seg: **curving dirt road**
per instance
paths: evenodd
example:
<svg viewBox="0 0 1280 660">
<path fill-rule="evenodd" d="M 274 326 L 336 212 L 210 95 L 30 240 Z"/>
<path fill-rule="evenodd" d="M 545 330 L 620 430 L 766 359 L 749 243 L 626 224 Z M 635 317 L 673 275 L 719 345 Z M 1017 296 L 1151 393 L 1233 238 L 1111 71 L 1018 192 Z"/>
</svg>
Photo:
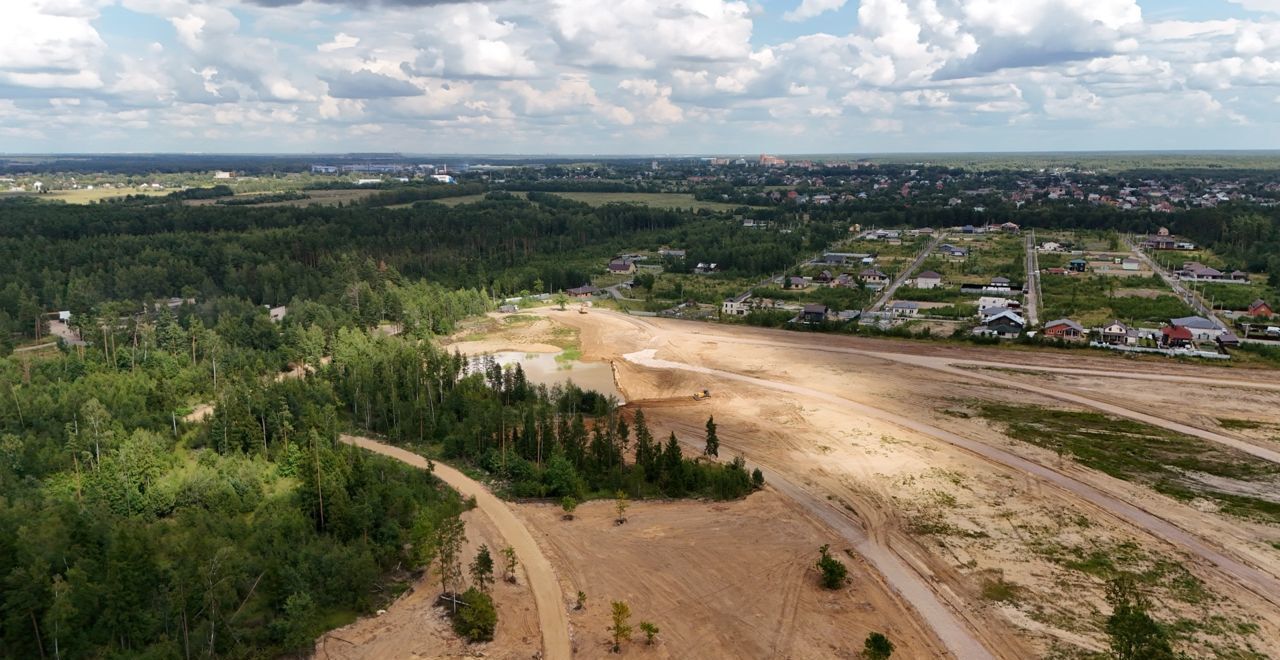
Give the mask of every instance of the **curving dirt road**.
<svg viewBox="0 0 1280 660">
<path fill-rule="evenodd" d="M 504 502 L 495 496 L 484 486 L 451 467 L 435 461 L 432 465 L 433 474 L 455 489 L 464 497 L 475 497 L 478 508 L 491 520 L 508 543 L 514 548 L 524 569 L 535 600 L 542 637 L 542 657 L 550 660 L 567 659 L 572 655 L 568 621 L 559 584 L 553 568 L 528 530 Z M 428 469 L 427 460 L 416 454 L 366 437 L 341 435 L 341 442 L 393 458 L 418 468 Z"/>
</svg>

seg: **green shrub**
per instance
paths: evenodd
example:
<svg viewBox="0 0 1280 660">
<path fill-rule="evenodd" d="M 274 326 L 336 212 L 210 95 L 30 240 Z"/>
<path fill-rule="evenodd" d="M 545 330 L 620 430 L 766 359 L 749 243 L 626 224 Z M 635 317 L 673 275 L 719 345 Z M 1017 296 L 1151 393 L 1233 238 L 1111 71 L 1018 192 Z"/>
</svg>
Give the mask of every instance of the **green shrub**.
<svg viewBox="0 0 1280 660">
<path fill-rule="evenodd" d="M 497 616 L 496 609 L 489 595 L 473 587 L 467 590 L 462 596 L 462 603 L 453 616 L 453 625 L 456 633 L 473 643 L 492 640 L 496 628 Z"/>
</svg>

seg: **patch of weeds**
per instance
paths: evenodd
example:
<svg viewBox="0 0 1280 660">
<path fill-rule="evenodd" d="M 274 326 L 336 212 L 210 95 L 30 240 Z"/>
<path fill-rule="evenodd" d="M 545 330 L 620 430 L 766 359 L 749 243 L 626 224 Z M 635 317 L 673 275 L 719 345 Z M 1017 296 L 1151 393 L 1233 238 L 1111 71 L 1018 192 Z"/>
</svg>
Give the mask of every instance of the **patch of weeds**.
<svg viewBox="0 0 1280 660">
<path fill-rule="evenodd" d="M 1269 427 L 1270 425 L 1252 420 L 1228 418 L 1217 418 L 1219 425 L 1223 428 L 1229 430 L 1254 430 Z"/>
<path fill-rule="evenodd" d="M 929 492 L 935 504 L 941 507 L 949 508 L 953 508 L 957 506 L 957 500 L 955 496 L 945 491 L 935 489 Z"/>
<path fill-rule="evenodd" d="M 1225 513 L 1280 524 L 1280 504 L 1257 498 L 1219 491 L 1200 483 L 1189 483 L 1183 475 L 1188 472 L 1197 472 L 1235 481 L 1269 481 L 1280 474 L 1279 466 L 1236 450 L 1219 446 L 1201 439 L 1135 421 L 1112 417 L 1101 413 L 987 403 L 980 405 L 982 416 L 1002 424 L 1010 437 L 1072 458 L 1083 465 L 1117 478 L 1143 484 L 1172 497 L 1185 501 L 1200 497 L 1214 500 Z"/>
<path fill-rule="evenodd" d="M 982 586 L 982 598 L 987 601 L 1007 603 L 1017 603 L 1022 587 L 1003 578 L 1002 575 L 993 579 L 984 579 Z"/>
</svg>

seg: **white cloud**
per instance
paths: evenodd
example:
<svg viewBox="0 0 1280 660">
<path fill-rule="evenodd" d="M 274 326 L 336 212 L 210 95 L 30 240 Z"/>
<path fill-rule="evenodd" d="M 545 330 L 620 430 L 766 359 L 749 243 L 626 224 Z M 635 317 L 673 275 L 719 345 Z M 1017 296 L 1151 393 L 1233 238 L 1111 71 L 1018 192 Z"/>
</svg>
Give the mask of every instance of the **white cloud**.
<svg viewBox="0 0 1280 660">
<path fill-rule="evenodd" d="M 783 19 L 792 22 L 801 22 L 818 16 L 829 11 L 836 11 L 842 8 L 846 4 L 847 0 L 801 0 L 801 4 L 794 9 L 785 13 Z"/>
<path fill-rule="evenodd" d="M 332 41 L 318 45 L 316 49 L 320 52 L 328 53 L 355 47 L 360 43 L 360 39 L 356 37 L 339 32 Z"/>
<path fill-rule="evenodd" d="M 1280 0 L 1229 0 L 1229 2 L 1240 5 L 1248 10 L 1255 11 L 1280 13 Z"/>
<path fill-rule="evenodd" d="M 96 3 L 77 3 L 34 0 L 9 0 L 5 4 L 3 17 L 0 21 L 0 82 L 29 87 L 96 89 L 103 84 L 94 64 L 106 51 L 106 45 L 91 22 L 97 16 Z"/>
</svg>

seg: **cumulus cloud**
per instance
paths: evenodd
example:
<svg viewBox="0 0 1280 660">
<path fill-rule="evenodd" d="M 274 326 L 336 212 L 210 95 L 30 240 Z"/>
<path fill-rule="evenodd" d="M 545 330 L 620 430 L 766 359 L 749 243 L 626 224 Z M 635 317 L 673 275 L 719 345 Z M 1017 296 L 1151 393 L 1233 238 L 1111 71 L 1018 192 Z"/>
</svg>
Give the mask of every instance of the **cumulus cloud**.
<svg viewBox="0 0 1280 660">
<path fill-rule="evenodd" d="M 835 11 L 840 9 L 846 4 L 847 0 L 802 0 L 799 6 L 792 10 L 785 13 L 783 19 L 792 22 L 800 22 L 813 18 L 829 11 Z"/>
<path fill-rule="evenodd" d="M 363 69 L 358 71 L 336 73 L 323 79 L 328 87 L 328 95 L 334 98 L 353 99 L 391 98 L 422 95 L 422 90 L 409 82 Z"/>
<path fill-rule="evenodd" d="M 1150 126 L 1183 126 L 1230 137 L 1237 125 L 1249 125 L 1247 146 L 1259 146 L 1257 135 L 1280 135 L 1274 110 L 1280 81 L 1280 20 L 1260 14 L 1189 21 L 1148 21 L 1136 0 L 858 0 L 856 22 L 820 21 L 836 11 L 851 11 L 848 0 L 786 0 L 783 21 L 759 32 L 757 22 L 779 17 L 753 0 L 505 0 L 501 2 L 414 0 L 7 0 L 0 31 L 0 124 L 20 129 L 0 146 L 36 148 L 63 135 L 81 148 L 143 148 L 142 135 L 176 148 L 228 148 L 239 137 L 255 149 L 269 143 L 322 150 L 329 145 L 474 149 L 515 145 L 534 151 L 619 150 L 618 144 L 684 151 L 702 145 L 816 150 L 842 139 L 927 151 L 935 138 L 960 148 L 967 130 L 1000 127 L 1001 134 L 1118 130 L 1140 142 L 1087 145 L 1139 147 Z M 121 22 L 97 20 L 107 6 L 160 19 L 153 34 L 116 33 Z M 1234 0 L 1252 12 L 1280 11 L 1276 0 Z M 288 138 L 273 127 L 289 123 Z"/>
</svg>

